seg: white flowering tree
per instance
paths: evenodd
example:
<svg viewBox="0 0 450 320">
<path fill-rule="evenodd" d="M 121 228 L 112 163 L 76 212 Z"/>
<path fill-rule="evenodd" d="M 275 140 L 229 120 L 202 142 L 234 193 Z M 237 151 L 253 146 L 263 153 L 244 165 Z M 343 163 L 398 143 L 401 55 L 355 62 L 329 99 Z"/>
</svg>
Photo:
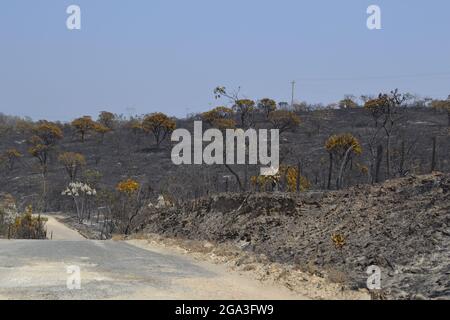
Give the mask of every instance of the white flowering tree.
<svg viewBox="0 0 450 320">
<path fill-rule="evenodd" d="M 78 220 L 82 223 L 84 218 L 86 207 L 87 202 L 89 198 L 94 197 L 98 194 L 95 189 L 91 187 L 87 184 L 80 182 L 73 182 L 68 185 L 67 189 L 62 192 L 62 196 L 69 196 L 73 198 L 76 207 Z"/>
</svg>

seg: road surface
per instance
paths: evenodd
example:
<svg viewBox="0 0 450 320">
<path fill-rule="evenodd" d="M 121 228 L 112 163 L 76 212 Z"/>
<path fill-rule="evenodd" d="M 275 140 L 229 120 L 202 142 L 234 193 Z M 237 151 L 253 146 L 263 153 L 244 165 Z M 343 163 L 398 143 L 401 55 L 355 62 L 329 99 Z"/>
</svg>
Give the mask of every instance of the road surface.
<svg viewBox="0 0 450 320">
<path fill-rule="evenodd" d="M 57 216 L 41 216 L 48 219 L 47 224 L 46 222 L 47 234 L 48 238 L 54 240 L 87 240 L 76 231 L 69 228 L 64 225 L 56 220 Z"/>
<path fill-rule="evenodd" d="M 53 240 L 0 240 L 0 299 L 299 299 L 304 298 L 293 293 L 286 288 L 266 285 L 238 274 L 233 273 L 220 266 L 199 262 L 182 255 L 152 251 L 119 241 L 98 241 L 88 240 L 50 217 L 49 222 L 49 236 L 53 230 Z M 81 289 L 77 289 L 77 273 L 69 275 L 67 267 L 76 266 L 80 271 L 80 283 Z"/>
</svg>

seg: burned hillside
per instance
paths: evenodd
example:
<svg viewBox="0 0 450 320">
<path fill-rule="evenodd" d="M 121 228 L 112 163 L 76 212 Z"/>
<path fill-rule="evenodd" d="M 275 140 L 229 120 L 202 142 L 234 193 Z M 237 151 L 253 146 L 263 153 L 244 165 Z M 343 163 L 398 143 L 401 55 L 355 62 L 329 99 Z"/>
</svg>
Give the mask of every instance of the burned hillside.
<svg viewBox="0 0 450 320">
<path fill-rule="evenodd" d="M 386 137 L 370 112 L 364 108 L 337 110 L 330 109 L 308 110 L 300 109 L 292 112 L 299 119 L 299 123 L 282 132 L 280 140 L 280 160 L 285 174 L 275 186 L 258 179 L 260 166 L 240 165 L 229 166 L 219 165 L 185 165 L 177 166 L 172 163 L 170 155 L 172 144 L 169 136 L 159 141 L 151 132 L 143 130 L 139 118 L 128 119 L 112 115 L 111 122 L 103 121 L 103 125 L 81 131 L 72 123 L 55 123 L 61 132 L 61 139 L 57 139 L 48 153 L 45 166 L 45 210 L 64 210 L 71 206 L 60 194 L 71 180 L 87 182 L 101 189 L 113 189 L 121 180 L 132 179 L 138 181 L 156 198 L 160 194 L 182 201 L 220 192 L 247 191 L 280 191 L 340 189 L 359 184 L 382 182 L 389 178 L 401 177 L 410 174 L 424 174 L 433 171 L 450 172 L 449 156 L 450 146 L 446 114 L 431 108 L 410 106 L 402 108 L 389 139 L 389 167 L 387 163 Z M 24 205 L 33 204 L 38 207 L 43 205 L 43 184 L 41 162 L 31 154 L 33 129 L 38 124 L 30 121 L 3 116 L 1 120 L 1 131 L 0 148 L 2 154 L 0 171 L 2 181 L 0 191 L 12 194 Z M 347 159 L 342 173 L 343 155 L 341 149 L 326 148 L 331 138 L 341 138 L 351 134 L 362 150 Z M 274 128 L 274 124 L 263 113 L 254 113 L 253 118 L 253 128 Z M 194 120 L 203 120 L 200 114 L 187 119 L 172 119 L 176 127 L 192 130 Z M 61 154 L 80 157 L 76 170 L 71 173 Z M 239 114 L 235 119 L 239 127 Z"/>
</svg>

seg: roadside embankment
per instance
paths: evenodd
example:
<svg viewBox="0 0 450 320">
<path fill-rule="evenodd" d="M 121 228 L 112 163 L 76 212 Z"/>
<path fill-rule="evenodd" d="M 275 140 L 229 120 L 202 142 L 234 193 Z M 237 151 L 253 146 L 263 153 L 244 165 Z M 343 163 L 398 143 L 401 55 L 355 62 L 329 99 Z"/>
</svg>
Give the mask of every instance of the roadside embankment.
<svg viewBox="0 0 450 320">
<path fill-rule="evenodd" d="M 156 234 L 165 238 L 207 242 L 216 245 L 231 246 L 264 262 L 276 263 L 323 277 L 353 289 L 366 288 L 367 268 L 375 264 L 382 269 L 381 291 L 375 293 L 382 297 L 402 299 L 450 298 L 450 237 L 450 175 L 438 174 L 407 177 L 372 186 L 366 185 L 335 192 L 312 192 L 301 194 L 264 193 L 254 194 L 223 194 L 190 202 L 179 208 L 149 209 L 147 221 L 141 236 Z"/>
</svg>

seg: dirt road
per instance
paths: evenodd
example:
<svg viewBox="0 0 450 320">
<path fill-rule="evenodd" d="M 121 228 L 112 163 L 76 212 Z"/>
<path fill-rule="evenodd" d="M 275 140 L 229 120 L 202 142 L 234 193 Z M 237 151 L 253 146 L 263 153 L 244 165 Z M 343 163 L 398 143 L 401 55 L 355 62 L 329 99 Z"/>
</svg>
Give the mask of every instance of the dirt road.
<svg viewBox="0 0 450 320">
<path fill-rule="evenodd" d="M 50 235 L 53 230 L 53 240 L 0 240 L 0 299 L 304 299 L 305 297 L 294 294 L 286 288 L 264 284 L 215 265 L 195 261 L 188 257 L 171 253 L 165 253 L 144 249 L 125 242 L 117 241 L 99 241 L 87 240 L 77 233 L 58 222 L 53 217 L 49 217 L 48 229 Z M 77 266 L 80 270 L 81 289 L 68 289 L 67 282 L 69 276 L 73 280 L 76 275 L 68 274 L 67 266 Z"/>
<path fill-rule="evenodd" d="M 69 240 L 76 241 L 87 240 L 76 231 L 69 228 L 56 220 L 56 216 L 41 216 L 48 219 L 46 224 L 47 230 L 47 235 L 49 239 L 56 240 Z"/>
</svg>

